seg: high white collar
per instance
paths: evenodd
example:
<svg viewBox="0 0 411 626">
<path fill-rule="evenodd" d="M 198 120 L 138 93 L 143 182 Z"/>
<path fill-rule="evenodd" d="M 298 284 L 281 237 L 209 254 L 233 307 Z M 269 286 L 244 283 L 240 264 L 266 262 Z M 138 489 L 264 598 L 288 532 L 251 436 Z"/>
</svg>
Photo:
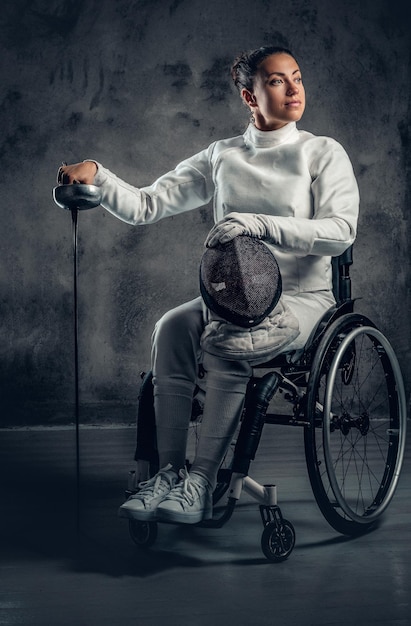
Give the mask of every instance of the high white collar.
<svg viewBox="0 0 411 626">
<path fill-rule="evenodd" d="M 244 134 L 244 137 L 246 144 L 251 144 L 256 147 L 266 148 L 270 147 L 274 147 L 284 143 L 291 143 L 298 140 L 299 133 L 295 122 L 292 122 L 276 130 L 268 131 L 263 131 L 259 130 L 252 124 L 249 125 Z"/>
</svg>

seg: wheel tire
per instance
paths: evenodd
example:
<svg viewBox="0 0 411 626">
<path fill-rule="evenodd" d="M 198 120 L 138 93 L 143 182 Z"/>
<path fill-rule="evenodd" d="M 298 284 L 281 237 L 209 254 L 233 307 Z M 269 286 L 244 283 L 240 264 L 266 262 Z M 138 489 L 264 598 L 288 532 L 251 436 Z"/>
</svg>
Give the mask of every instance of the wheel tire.
<svg viewBox="0 0 411 626">
<path fill-rule="evenodd" d="M 155 543 L 157 537 L 158 531 L 158 527 L 156 522 L 147 522 L 135 520 L 129 520 L 129 532 L 130 536 L 133 541 L 138 547 L 142 547 L 147 548 L 151 546 Z"/>
<path fill-rule="evenodd" d="M 406 403 L 402 377 L 393 349 L 379 330 L 366 317 L 353 313 L 341 317 L 326 332 L 314 356 L 307 388 L 306 416 L 310 423 L 304 433 L 307 468 L 315 498 L 324 517 L 335 530 L 347 535 L 359 535 L 371 529 L 390 503 L 397 484 L 404 454 L 406 423 Z"/>
<path fill-rule="evenodd" d="M 295 544 L 295 531 L 293 525 L 287 520 L 283 518 L 281 527 L 279 530 L 278 527 L 277 522 L 273 521 L 268 523 L 264 528 L 261 539 L 261 548 L 266 558 L 272 562 L 281 562 L 285 560 L 290 556 Z"/>
</svg>

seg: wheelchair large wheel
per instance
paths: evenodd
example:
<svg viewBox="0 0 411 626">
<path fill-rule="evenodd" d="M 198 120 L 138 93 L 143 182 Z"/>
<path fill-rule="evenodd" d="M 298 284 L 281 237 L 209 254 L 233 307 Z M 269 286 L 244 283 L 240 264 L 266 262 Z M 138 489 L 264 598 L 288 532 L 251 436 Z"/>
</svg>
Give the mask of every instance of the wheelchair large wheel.
<svg viewBox="0 0 411 626">
<path fill-rule="evenodd" d="M 330 525 L 343 534 L 354 535 L 368 531 L 385 510 L 392 499 L 397 485 L 404 454 L 406 426 L 406 402 L 401 372 L 394 351 L 386 338 L 366 317 L 353 313 L 342 317 L 331 325 L 320 343 L 314 356 L 307 388 L 306 410 L 310 425 L 305 430 L 305 449 L 308 472 L 315 497 L 321 511 Z"/>
</svg>

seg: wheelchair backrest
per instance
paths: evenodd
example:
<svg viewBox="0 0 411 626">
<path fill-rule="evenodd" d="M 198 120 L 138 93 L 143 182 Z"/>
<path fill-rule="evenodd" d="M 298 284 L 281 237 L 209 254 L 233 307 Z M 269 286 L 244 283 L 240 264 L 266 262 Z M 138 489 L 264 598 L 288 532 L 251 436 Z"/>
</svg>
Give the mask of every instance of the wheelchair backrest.
<svg viewBox="0 0 411 626">
<path fill-rule="evenodd" d="M 351 245 L 344 253 L 339 256 L 332 259 L 333 285 L 333 292 L 337 303 L 343 303 L 351 300 L 352 294 L 350 272 L 350 267 L 353 263 L 353 245 Z"/>
</svg>

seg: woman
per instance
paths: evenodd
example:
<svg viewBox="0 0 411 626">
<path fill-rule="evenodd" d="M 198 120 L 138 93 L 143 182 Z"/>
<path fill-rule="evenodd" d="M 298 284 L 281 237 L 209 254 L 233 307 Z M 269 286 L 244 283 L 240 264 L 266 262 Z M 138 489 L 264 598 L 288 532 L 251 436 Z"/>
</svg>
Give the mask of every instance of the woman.
<svg viewBox="0 0 411 626">
<path fill-rule="evenodd" d="M 298 320 L 299 333 L 286 350 L 302 349 L 313 327 L 333 303 L 331 257 L 341 254 L 355 239 L 359 203 L 358 190 L 350 161 L 343 148 L 333 139 L 315 136 L 296 127 L 304 112 L 305 96 L 299 65 L 290 51 L 283 48 L 266 47 L 240 55 L 232 66 L 232 78 L 251 114 L 251 122 L 243 135 L 213 143 L 206 149 L 184 161 L 149 187 L 138 189 L 122 181 L 104 167 L 92 161 L 62 167 L 58 178 L 65 183 L 94 183 L 102 189 L 102 206 L 122 220 L 135 225 L 152 223 L 165 217 L 197 208 L 213 199 L 215 224 L 206 241 L 208 247 L 227 242 L 240 235 L 260 238 L 272 249 L 280 267 L 283 286 L 283 301 Z M 152 362 L 155 409 L 160 470 L 156 476 L 140 485 L 140 491 L 121 506 L 119 515 L 141 520 L 164 520 L 187 523 L 196 523 L 212 515 L 211 496 L 220 464 L 241 415 L 246 387 L 251 374 L 251 363 L 246 360 L 228 360 L 202 351 L 200 341 L 204 331 L 202 299 L 198 298 L 165 314 L 156 325 L 152 342 Z M 207 386 L 201 436 L 195 459 L 189 474 L 184 469 L 187 432 L 200 360 L 207 372 Z"/>
</svg>

